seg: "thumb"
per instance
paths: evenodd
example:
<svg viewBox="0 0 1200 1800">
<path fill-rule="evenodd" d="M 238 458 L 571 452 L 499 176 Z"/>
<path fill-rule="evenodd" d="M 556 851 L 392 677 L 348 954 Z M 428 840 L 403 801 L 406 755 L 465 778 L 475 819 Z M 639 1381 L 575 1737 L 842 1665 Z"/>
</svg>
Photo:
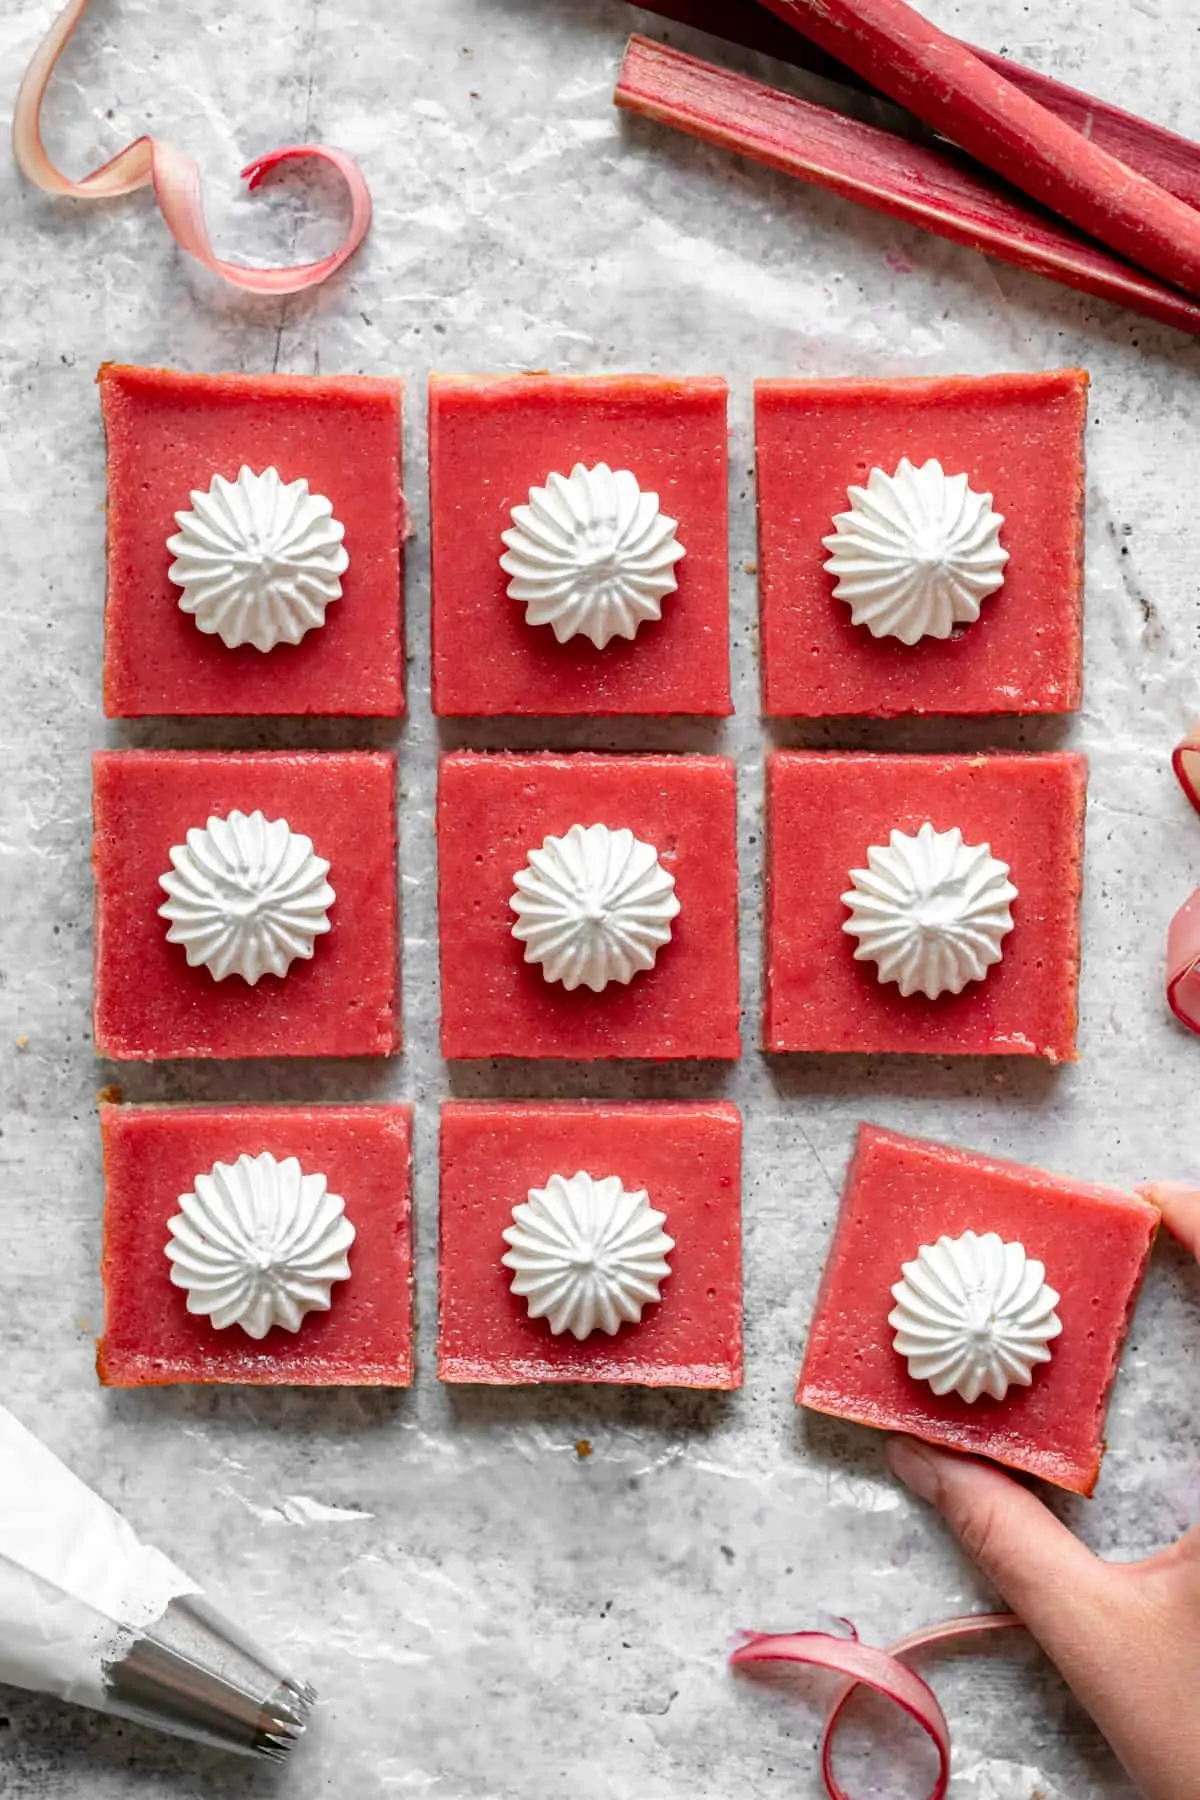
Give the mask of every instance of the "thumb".
<svg viewBox="0 0 1200 1800">
<path fill-rule="evenodd" d="M 1110 1571 L 1030 1491 L 993 1466 L 976 1459 L 934 1449 L 910 1438 L 898 1437 L 889 1441 L 888 1458 L 894 1474 L 917 1496 L 935 1506 L 970 1557 L 1018 1615 L 1070 1681 L 1090 1664 L 1094 1653 L 1097 1621 Z"/>
<path fill-rule="evenodd" d="M 1170 1231 L 1182 1245 L 1200 1259 L 1200 1188 L 1182 1182 L 1164 1181 L 1147 1184 L 1139 1191 L 1162 1211 L 1164 1221 Z"/>
<path fill-rule="evenodd" d="M 1142 1792 L 1166 1800 L 1196 1800 L 1195 1772 L 1200 1759 L 1200 1726 L 1195 1706 L 1195 1605 L 1186 1582 L 1180 1589 L 1180 1566 L 1190 1564 L 1190 1545 L 1141 1566 L 1109 1566 L 1092 1555 L 1028 1490 L 991 1465 L 897 1437 L 888 1444 L 892 1470 L 917 1494 L 937 1507 L 961 1543 L 1018 1614 L 1100 1728 Z"/>
</svg>

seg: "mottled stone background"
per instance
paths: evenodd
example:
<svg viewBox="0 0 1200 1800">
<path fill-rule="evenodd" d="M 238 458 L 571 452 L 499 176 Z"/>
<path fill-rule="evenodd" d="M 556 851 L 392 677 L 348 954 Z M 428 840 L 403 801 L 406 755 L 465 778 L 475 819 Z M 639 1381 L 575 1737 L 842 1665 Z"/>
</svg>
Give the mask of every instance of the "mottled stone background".
<svg viewBox="0 0 1200 1800">
<path fill-rule="evenodd" d="M 1194 1171 L 1197 1045 L 1165 1017 L 1160 980 L 1166 920 L 1200 875 L 1200 826 L 1169 777 L 1168 752 L 1197 709 L 1197 347 L 1181 337 L 614 113 L 608 102 L 624 33 L 641 19 L 618 0 L 252 0 L 237 6 L 98 0 L 57 81 L 47 118 L 51 145 L 77 170 L 145 128 L 169 134 L 201 159 L 218 244 L 261 257 L 324 248 L 335 190 L 282 182 L 255 202 L 233 197 L 240 162 L 278 142 L 319 137 L 360 156 L 377 202 L 372 238 L 344 276 L 308 299 L 236 298 L 178 255 L 145 197 L 86 209 L 43 199 L 0 171 L 0 1126 L 0 1366 L 12 1408 L 322 1689 L 320 1723 L 283 1780 L 13 1692 L 0 1695 L 0 1793 L 26 1800 L 443 1795 L 449 1800 L 734 1800 L 748 1791 L 814 1797 L 818 1682 L 734 1683 L 723 1666 L 727 1634 L 740 1623 L 779 1629 L 847 1613 L 875 1640 L 989 1599 L 928 1516 L 893 1487 L 872 1434 L 796 1416 L 791 1385 L 853 1131 L 862 1116 L 1112 1182 Z M 1081 1065 L 1058 1073 L 1012 1063 L 745 1058 L 738 1068 L 444 1067 L 438 1056 L 432 801 L 436 752 L 452 744 L 728 750 L 741 765 L 744 1003 L 751 1042 L 758 994 L 762 755 L 770 741 L 857 746 L 1085 748 L 1093 766 Z M 1078 721 L 764 731 L 757 720 L 749 383 L 756 374 L 899 374 L 1050 367 L 1070 361 L 1091 368 L 1087 700 Z M 397 372 L 409 380 L 407 472 L 416 525 L 408 576 L 412 716 L 401 730 L 326 723 L 106 725 L 100 709 L 104 472 L 93 372 L 104 357 L 214 369 Z M 718 371 L 731 377 L 735 719 L 721 726 L 434 725 L 429 712 L 423 381 L 431 368 Z M 392 744 L 401 752 L 407 1054 L 400 1062 L 97 1067 L 89 1035 L 89 750 L 98 745 Z M 103 1395 L 94 1382 L 101 1191 L 94 1093 L 116 1078 L 131 1099 L 412 1098 L 418 1104 L 420 1379 L 409 1396 L 198 1389 Z M 733 1095 L 746 1110 L 747 1390 L 731 1399 L 597 1391 L 446 1394 L 433 1370 L 437 1104 L 444 1095 Z M 1167 1246 L 1154 1264 L 1111 1416 L 1111 1450 L 1096 1501 L 1065 1509 L 1091 1543 L 1128 1557 L 1162 1544 L 1193 1516 L 1200 1479 L 1200 1276 Z M 1200 133 L 1196 11 L 1188 0 L 938 0 L 950 27 L 1185 130 Z M 1124 1800 L 1129 1788 L 1057 1680 L 1022 1643 L 942 1662 L 935 1677 L 957 1732 L 956 1800 Z M 928 1753 L 904 1728 L 867 1710 L 844 1764 L 862 1796 L 924 1794 Z M 52 12 L 45 0 L 7 0 L 0 14 L 0 113 Z M 730 64 L 793 77 L 727 49 Z"/>
</svg>

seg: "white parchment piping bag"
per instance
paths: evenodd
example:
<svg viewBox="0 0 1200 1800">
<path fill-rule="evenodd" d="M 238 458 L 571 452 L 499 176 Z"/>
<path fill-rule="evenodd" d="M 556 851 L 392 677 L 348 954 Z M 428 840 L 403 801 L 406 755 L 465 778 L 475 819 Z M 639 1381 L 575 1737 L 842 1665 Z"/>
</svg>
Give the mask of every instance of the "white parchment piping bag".
<svg viewBox="0 0 1200 1800">
<path fill-rule="evenodd" d="M 304 1731 L 316 1695 L 212 1608 L 191 1579 L 157 1550 L 142 1543 L 127 1522 L 71 1472 L 10 1413 L 0 1406 L 0 1681 L 53 1695 L 219 1748 L 283 1761 Z"/>
</svg>

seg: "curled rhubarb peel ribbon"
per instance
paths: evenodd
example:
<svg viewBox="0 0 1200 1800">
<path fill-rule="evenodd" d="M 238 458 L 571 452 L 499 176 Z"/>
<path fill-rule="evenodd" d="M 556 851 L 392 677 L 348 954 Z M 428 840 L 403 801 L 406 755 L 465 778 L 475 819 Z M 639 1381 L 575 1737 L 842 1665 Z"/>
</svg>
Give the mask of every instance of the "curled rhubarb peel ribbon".
<svg viewBox="0 0 1200 1800">
<path fill-rule="evenodd" d="M 884 1649 L 861 1643 L 851 1626 L 847 1639 L 819 1631 L 778 1635 L 744 1632 L 730 1659 L 735 1667 L 762 1661 L 788 1661 L 829 1670 L 846 1677 L 834 1693 L 827 1710 L 821 1742 L 821 1771 L 829 1800 L 853 1800 L 838 1780 L 833 1765 L 836 1738 L 850 1699 L 860 1686 L 866 1686 L 898 1705 L 924 1729 L 936 1748 L 940 1766 L 928 1800 L 944 1800 L 950 1780 L 950 1731 L 945 1715 L 929 1684 L 900 1660 L 924 1648 L 1017 1626 L 1021 1623 L 1012 1613 L 969 1615 L 917 1630 Z"/>
<path fill-rule="evenodd" d="M 1168 940 L 1166 994 L 1172 1013 L 1191 1031 L 1200 1033 L 1200 889 L 1197 889 L 1175 914 L 1169 927 Z M 1194 733 L 1182 741 L 1173 752 L 1172 767 L 1181 787 L 1195 810 L 1200 811 L 1200 733 Z"/>
<path fill-rule="evenodd" d="M 25 177 L 45 193 L 85 200 L 110 199 L 151 186 L 164 221 L 180 246 L 220 278 L 240 289 L 262 295 L 289 295 L 320 284 L 342 266 L 360 245 L 371 223 L 371 200 L 365 180 L 356 162 L 343 152 L 321 145 L 287 145 L 257 158 L 241 172 L 252 192 L 278 164 L 308 158 L 330 164 L 343 178 L 351 197 L 351 219 L 339 248 L 317 261 L 284 267 L 255 268 L 219 259 L 212 247 L 204 218 L 198 167 L 190 155 L 147 135 L 125 146 L 114 158 L 78 181 L 65 176 L 51 161 L 41 135 L 41 108 L 54 69 L 87 8 L 90 0 L 70 0 L 32 57 L 19 91 L 13 121 L 14 158 Z"/>
<path fill-rule="evenodd" d="M 1172 768 L 1183 790 L 1193 807 L 1200 813 L 1200 731 L 1187 736 L 1175 749 L 1172 756 Z"/>
</svg>

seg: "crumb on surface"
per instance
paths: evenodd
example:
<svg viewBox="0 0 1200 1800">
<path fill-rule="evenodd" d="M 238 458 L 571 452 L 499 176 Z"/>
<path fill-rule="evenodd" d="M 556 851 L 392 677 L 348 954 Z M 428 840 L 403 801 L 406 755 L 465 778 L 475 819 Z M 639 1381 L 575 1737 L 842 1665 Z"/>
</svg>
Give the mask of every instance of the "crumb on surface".
<svg viewBox="0 0 1200 1800">
<path fill-rule="evenodd" d="M 576 1441 L 575 1446 L 577 1457 L 581 1460 L 585 1460 L 593 1454 L 593 1447 L 589 1439 L 584 1438 Z"/>
<path fill-rule="evenodd" d="M 28 1048 L 29 1043 L 29 1039 L 27 1035 L 21 1034 L 15 1040 L 15 1046 L 18 1051 L 23 1052 Z"/>
</svg>

